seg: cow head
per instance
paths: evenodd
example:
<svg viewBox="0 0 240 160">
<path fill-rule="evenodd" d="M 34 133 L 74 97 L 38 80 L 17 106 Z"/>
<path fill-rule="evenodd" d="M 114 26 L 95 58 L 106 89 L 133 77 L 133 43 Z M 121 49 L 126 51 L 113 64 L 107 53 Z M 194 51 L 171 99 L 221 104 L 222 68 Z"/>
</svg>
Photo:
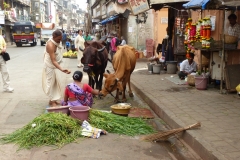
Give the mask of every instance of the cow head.
<svg viewBox="0 0 240 160">
<path fill-rule="evenodd" d="M 122 82 L 120 81 L 119 80 L 115 75 L 116 74 L 109 74 L 111 73 L 107 74 L 105 73 L 103 74 L 106 79 L 105 80 L 104 86 L 101 92 L 103 96 L 105 96 L 110 93 L 116 90 L 117 89 L 121 90 L 119 91 L 123 91 L 123 89 Z"/>
<path fill-rule="evenodd" d="M 102 65 L 101 58 L 100 60 L 99 54 L 105 50 L 105 46 L 104 46 L 97 42 L 86 42 L 84 43 L 85 47 L 85 50 L 83 52 L 83 56 L 81 60 L 81 63 L 85 65 L 84 66 L 83 71 L 89 73 L 91 72 L 91 67 L 93 67 L 97 65 L 98 66 Z M 98 49 L 99 48 L 101 49 Z"/>
</svg>

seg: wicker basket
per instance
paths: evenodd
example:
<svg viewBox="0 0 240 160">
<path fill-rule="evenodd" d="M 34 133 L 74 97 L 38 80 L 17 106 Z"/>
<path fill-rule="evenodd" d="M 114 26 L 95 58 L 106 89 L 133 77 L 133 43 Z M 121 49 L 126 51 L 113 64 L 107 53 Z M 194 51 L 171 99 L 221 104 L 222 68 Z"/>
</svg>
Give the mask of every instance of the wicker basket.
<svg viewBox="0 0 240 160">
<path fill-rule="evenodd" d="M 228 44 L 233 44 L 238 42 L 238 37 L 227 35 L 225 35 L 225 43 Z"/>
<path fill-rule="evenodd" d="M 187 81 L 188 85 L 193 86 L 195 86 L 195 77 L 192 75 L 188 75 L 187 77 Z"/>
</svg>

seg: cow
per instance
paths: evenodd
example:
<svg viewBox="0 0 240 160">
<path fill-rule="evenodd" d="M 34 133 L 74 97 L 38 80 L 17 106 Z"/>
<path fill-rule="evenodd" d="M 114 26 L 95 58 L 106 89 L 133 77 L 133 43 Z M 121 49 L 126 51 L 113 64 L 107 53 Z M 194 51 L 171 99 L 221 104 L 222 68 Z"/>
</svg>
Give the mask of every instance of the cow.
<svg viewBox="0 0 240 160">
<path fill-rule="evenodd" d="M 83 71 L 87 73 L 88 75 L 89 80 L 88 83 L 92 88 L 94 88 L 101 90 L 102 88 L 103 74 L 105 71 L 108 61 L 108 54 L 107 50 L 104 45 L 105 45 L 105 42 L 101 41 L 89 41 L 84 43 L 85 47 L 84 51 L 83 52 L 83 56 L 81 60 L 81 62 L 84 66 L 83 67 Z M 95 83 L 96 83 L 96 87 L 95 88 Z"/>
<path fill-rule="evenodd" d="M 112 94 L 113 91 L 117 90 L 115 98 L 115 102 L 126 102 L 126 98 L 125 93 L 126 89 L 126 85 L 128 82 L 129 92 L 129 96 L 133 98 L 133 94 L 131 88 L 130 82 L 130 78 L 131 74 L 135 68 L 136 62 L 135 50 L 133 47 L 126 45 L 122 46 L 117 46 L 117 51 L 114 56 L 113 59 L 112 63 L 115 73 L 111 74 L 112 73 L 104 73 L 105 81 L 104 86 L 101 92 L 102 95 L 105 96 L 108 94 Z M 122 100 L 119 99 L 119 95 L 121 91 L 122 93 Z"/>
</svg>

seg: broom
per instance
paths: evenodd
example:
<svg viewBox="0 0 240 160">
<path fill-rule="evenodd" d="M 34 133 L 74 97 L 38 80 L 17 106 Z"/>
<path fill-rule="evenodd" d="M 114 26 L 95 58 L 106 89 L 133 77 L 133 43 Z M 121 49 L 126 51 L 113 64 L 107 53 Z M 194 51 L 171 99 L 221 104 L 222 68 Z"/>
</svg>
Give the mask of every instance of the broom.
<svg viewBox="0 0 240 160">
<path fill-rule="evenodd" d="M 162 141 L 166 140 L 171 137 L 183 131 L 193 128 L 200 127 L 201 125 L 201 124 L 199 121 L 198 123 L 191 125 L 188 126 L 183 128 L 173 129 L 168 131 L 160 132 L 152 134 L 147 135 L 142 138 L 142 140 L 153 141 Z"/>
</svg>

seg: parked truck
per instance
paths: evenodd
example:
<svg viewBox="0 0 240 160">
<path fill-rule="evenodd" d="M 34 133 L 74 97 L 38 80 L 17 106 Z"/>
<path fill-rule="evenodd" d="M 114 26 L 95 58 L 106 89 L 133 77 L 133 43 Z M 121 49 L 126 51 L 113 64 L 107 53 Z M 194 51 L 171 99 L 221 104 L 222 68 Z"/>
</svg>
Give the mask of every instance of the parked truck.
<svg viewBox="0 0 240 160">
<path fill-rule="evenodd" d="M 13 28 L 13 40 L 16 44 L 17 47 L 19 47 L 23 45 L 24 44 L 30 44 L 32 46 L 36 46 L 37 44 L 37 38 L 36 27 L 34 23 L 30 21 L 17 21 L 19 22 L 15 22 Z"/>
<path fill-rule="evenodd" d="M 53 23 L 42 23 L 41 26 L 41 33 L 39 34 L 41 34 L 40 38 L 41 36 L 40 40 L 41 40 L 40 42 L 41 46 L 45 45 L 46 43 L 49 39 L 50 38 L 52 37 L 52 34 L 55 29 L 55 24 Z"/>
</svg>

